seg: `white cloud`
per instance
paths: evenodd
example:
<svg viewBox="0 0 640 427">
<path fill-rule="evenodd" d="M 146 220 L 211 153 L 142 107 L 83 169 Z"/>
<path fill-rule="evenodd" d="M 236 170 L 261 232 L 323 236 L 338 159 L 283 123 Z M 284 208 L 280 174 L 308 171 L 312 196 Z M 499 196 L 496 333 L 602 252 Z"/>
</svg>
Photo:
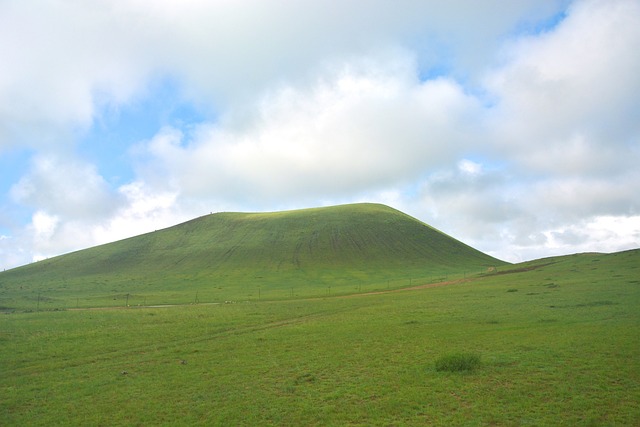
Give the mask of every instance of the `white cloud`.
<svg viewBox="0 0 640 427">
<path fill-rule="evenodd" d="M 586 0 L 574 2 L 568 11 L 567 18 L 553 30 L 543 34 L 519 39 L 512 44 L 504 67 L 488 75 L 488 86 L 497 97 L 497 105 L 492 113 L 490 125 L 495 130 L 500 149 L 513 154 L 520 164 L 537 171 L 556 174 L 571 171 L 575 175 L 612 172 L 631 165 L 628 154 L 638 155 L 631 149 L 639 143 L 640 125 L 640 80 L 636 77 L 640 66 L 640 55 L 635 54 L 640 47 L 640 3 L 632 0 Z"/>
<path fill-rule="evenodd" d="M 424 206 L 425 216 L 435 226 L 453 235 L 462 236 L 475 242 L 486 241 L 502 238 L 503 228 L 525 214 L 519 201 L 518 186 L 501 171 L 484 170 L 480 163 L 464 160 L 455 167 L 443 168 L 427 177 L 422 183 L 415 203 Z"/>
<path fill-rule="evenodd" d="M 451 80 L 439 79 L 422 82 L 417 80 L 415 64 L 403 54 L 377 61 L 367 60 L 365 68 L 358 63 L 335 68 L 331 74 L 321 76 L 311 87 L 282 87 L 263 97 L 253 110 L 243 110 L 242 121 L 231 115 L 218 124 L 204 125 L 193 134 L 186 136 L 174 129 L 165 129 L 146 145 L 151 164 L 145 164 L 145 169 L 168 171 L 168 181 L 174 183 L 186 194 L 192 196 L 210 196 L 223 194 L 227 198 L 246 198 L 266 201 L 287 198 L 309 197 L 314 198 L 358 193 L 380 187 L 404 183 L 420 175 L 425 168 L 451 161 L 472 142 L 479 107 L 475 99 L 466 95 L 460 86 Z"/>
<path fill-rule="evenodd" d="M 471 176 L 479 176 L 482 172 L 482 164 L 466 159 L 463 159 L 458 162 L 458 169 L 464 174 Z"/>
<path fill-rule="evenodd" d="M 238 2 L 97 0 L 90 3 L 35 0 L 27 2 L 0 2 L 0 57 L 4 66 L 0 69 L 0 149 L 22 143 L 33 147 L 69 145 L 77 129 L 87 129 L 106 105 L 115 108 L 143 94 L 151 78 L 164 74 L 177 78 L 188 95 L 198 102 L 218 110 L 241 105 L 266 89 L 282 82 L 304 80 L 326 62 L 343 61 L 400 45 L 419 47 L 422 68 L 438 67 L 442 59 L 432 55 L 446 46 L 449 65 L 468 77 L 471 66 L 477 70 L 501 36 L 527 15 L 533 21 L 554 12 L 561 0 L 528 0 L 508 3 L 494 0 L 481 3 L 465 0 L 443 3 L 439 1 L 402 1 L 398 2 L 350 0 L 337 4 L 324 2 L 282 2 L 248 1 Z"/>
<path fill-rule="evenodd" d="M 144 32 L 139 33 L 135 24 L 136 16 L 120 14 L 116 5 L 110 2 L 94 2 L 90 5 L 79 2 L 34 2 L 1 2 L 0 7 L 0 56 L 4 65 L 0 70 L 0 149 L 18 144 L 39 148 L 50 146 L 70 145 L 77 130 L 88 128 L 102 106 L 109 103 L 117 104 L 127 100 L 144 85 L 142 78 L 150 72 Z"/>
<path fill-rule="evenodd" d="M 177 202 L 177 193 L 170 191 L 153 191 L 141 182 L 134 182 L 120 187 L 119 191 L 127 201 L 118 212 L 99 224 L 94 224 L 92 228 L 94 242 L 102 243 L 137 235 L 163 228 L 190 219 L 195 215 L 197 211 L 190 211 L 184 212 L 182 207 Z"/>
<path fill-rule="evenodd" d="M 184 77 L 192 96 L 199 97 L 201 93 L 237 105 L 239 100 L 245 101 L 275 83 L 303 79 L 314 73 L 320 63 L 341 61 L 373 53 L 382 48 L 399 45 L 420 46 L 423 68 L 437 67 L 443 58 L 431 56 L 445 45 L 449 55 L 450 67 L 464 69 L 465 77 L 472 68 L 479 69 L 502 35 L 527 16 L 534 21 L 554 12 L 562 1 L 525 0 L 506 4 L 498 0 L 480 2 L 460 0 L 444 3 L 437 0 L 418 1 L 346 0 L 336 3 L 311 1 L 301 2 L 267 2 L 263 1 L 166 3 L 140 1 L 127 4 L 136 13 L 150 17 L 145 23 L 151 31 L 159 29 L 154 42 L 163 45 L 165 66 Z"/>
<path fill-rule="evenodd" d="M 46 212 L 38 211 L 33 215 L 31 226 L 34 240 L 33 244 L 34 248 L 34 262 L 47 257 L 41 254 L 42 251 L 47 252 L 50 246 L 52 238 L 60 221 L 59 217 L 47 214 Z"/>
<path fill-rule="evenodd" d="M 592 252 L 596 251 L 607 252 L 613 252 L 636 248 L 640 247 L 640 216 L 598 216 L 569 225 L 565 227 L 550 230 L 545 232 L 549 240 L 548 250 L 560 254 L 571 252 Z"/>
<path fill-rule="evenodd" d="M 33 160 L 31 171 L 12 187 L 11 192 L 13 198 L 22 204 L 32 206 L 37 209 L 67 218 L 98 218 L 110 216 L 118 206 L 120 201 L 116 195 L 112 193 L 107 184 L 93 165 L 68 157 L 61 157 L 57 155 L 40 155 Z"/>
<path fill-rule="evenodd" d="M 621 215 L 625 216 L 640 211 L 640 201 L 637 195 L 640 194 L 640 173 L 631 171 L 615 179 L 597 178 L 568 178 L 541 180 L 530 186 L 528 194 L 529 209 L 533 212 L 539 207 L 552 212 L 558 220 L 563 220 L 568 222 L 577 220 L 586 216 L 605 215 Z"/>
</svg>

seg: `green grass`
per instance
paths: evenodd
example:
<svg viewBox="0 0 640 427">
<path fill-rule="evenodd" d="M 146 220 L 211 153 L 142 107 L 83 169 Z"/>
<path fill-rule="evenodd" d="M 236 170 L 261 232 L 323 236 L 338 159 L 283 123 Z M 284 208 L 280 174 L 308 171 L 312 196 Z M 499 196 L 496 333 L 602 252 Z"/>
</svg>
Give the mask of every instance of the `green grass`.
<svg viewBox="0 0 640 427">
<path fill-rule="evenodd" d="M 224 213 L 209 215 L 159 231 L 49 259 L 0 273 L 0 306 L 7 310 L 48 310 L 85 307 L 126 306 L 257 300 L 274 300 L 358 293 L 406 287 L 421 283 L 447 280 L 485 272 L 488 268 L 507 264 L 474 249 L 392 208 L 375 204 L 356 204 L 276 213 Z"/>
<path fill-rule="evenodd" d="M 479 354 L 475 353 L 470 353 L 453 353 L 444 355 L 438 358 L 435 362 L 435 367 L 436 371 L 457 372 L 467 372 L 476 370 L 480 365 L 481 358 Z"/>
<path fill-rule="evenodd" d="M 370 295 L 277 301 L 257 301 L 164 308 L 23 312 L 3 314 L 0 318 L 0 415 L 3 425 L 319 425 L 387 426 L 464 425 L 640 425 L 640 250 L 607 255 L 589 254 L 553 258 L 501 268 L 497 272 L 447 286 Z M 483 361 L 475 370 L 463 373 L 436 370 L 436 360 L 450 354 L 478 354 Z"/>
</svg>

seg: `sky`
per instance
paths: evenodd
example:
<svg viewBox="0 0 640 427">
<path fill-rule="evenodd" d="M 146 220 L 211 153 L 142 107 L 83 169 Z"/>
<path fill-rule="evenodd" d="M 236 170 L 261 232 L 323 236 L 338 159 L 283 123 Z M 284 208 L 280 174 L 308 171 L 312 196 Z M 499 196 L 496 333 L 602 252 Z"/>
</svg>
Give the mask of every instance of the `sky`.
<svg viewBox="0 0 640 427">
<path fill-rule="evenodd" d="M 28 0 L 0 0 L 0 268 L 4 269 L 174 225 L 198 216 L 221 211 L 264 212 L 361 202 L 384 202 L 486 253 L 511 262 L 579 252 L 615 252 L 640 246 L 640 0 L 420 0 L 302 0 Z"/>
</svg>

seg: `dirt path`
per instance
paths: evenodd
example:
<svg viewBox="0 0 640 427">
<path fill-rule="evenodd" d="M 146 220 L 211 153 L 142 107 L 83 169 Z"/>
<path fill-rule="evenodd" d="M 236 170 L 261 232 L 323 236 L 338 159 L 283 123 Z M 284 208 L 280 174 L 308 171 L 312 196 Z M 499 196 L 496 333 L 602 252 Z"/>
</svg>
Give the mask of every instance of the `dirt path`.
<svg viewBox="0 0 640 427">
<path fill-rule="evenodd" d="M 73 308 L 67 308 L 66 311 L 78 311 L 99 310 L 103 311 L 108 310 L 138 309 L 155 308 L 160 308 L 181 307 L 193 305 L 197 305 L 201 306 L 208 305 L 218 305 L 223 304 L 218 302 L 209 302 L 207 303 L 202 303 L 194 304 L 190 303 L 184 304 L 172 304 L 150 305 L 144 305 L 126 306 L 128 307 L 120 306 L 96 307 L 85 307 L 81 308 L 77 307 Z"/>
<path fill-rule="evenodd" d="M 344 298 L 357 297 L 361 296 L 374 295 L 393 293 L 431 288 L 446 286 L 468 282 L 474 279 L 458 279 L 458 280 L 430 283 L 423 284 L 409 287 L 390 290 L 384 290 L 362 293 L 340 296 Z"/>
<path fill-rule="evenodd" d="M 345 295 L 327 296 L 320 297 L 300 298 L 302 300 L 313 300 L 331 298 L 354 298 L 366 296 L 387 294 L 431 288 L 454 285 L 468 282 L 474 280 L 470 278 L 431 283 L 429 283 L 397 289 L 383 290 Z M 106 311 L 113 310 L 136 309 L 161 308 L 181 307 L 193 305 L 201 306 L 210 305 L 221 305 L 224 303 L 216 302 L 207 302 L 209 303 L 187 304 L 170 304 L 152 305 L 120 306 L 98 307 L 68 308 L 65 310 L 72 311 Z"/>
</svg>

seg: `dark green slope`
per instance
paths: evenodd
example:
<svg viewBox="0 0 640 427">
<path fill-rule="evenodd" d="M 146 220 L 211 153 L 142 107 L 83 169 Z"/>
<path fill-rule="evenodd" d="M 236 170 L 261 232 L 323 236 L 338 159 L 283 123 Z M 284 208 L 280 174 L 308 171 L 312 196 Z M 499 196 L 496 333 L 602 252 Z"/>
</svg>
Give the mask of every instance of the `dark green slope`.
<svg viewBox="0 0 640 427">
<path fill-rule="evenodd" d="M 274 287 L 345 285 L 357 279 L 359 283 L 469 271 L 477 271 L 503 263 L 452 238 L 397 210 L 379 204 L 352 204 L 332 207 L 270 213 L 221 213 L 204 216 L 166 229 L 57 257 L 12 270 L 0 275 L 0 284 L 18 282 L 43 289 L 73 288 L 84 287 L 83 292 L 90 288 L 95 292 L 110 289 L 114 291 L 152 289 L 168 290 L 185 288 L 206 289 L 211 287 L 250 286 L 259 283 Z"/>
</svg>

